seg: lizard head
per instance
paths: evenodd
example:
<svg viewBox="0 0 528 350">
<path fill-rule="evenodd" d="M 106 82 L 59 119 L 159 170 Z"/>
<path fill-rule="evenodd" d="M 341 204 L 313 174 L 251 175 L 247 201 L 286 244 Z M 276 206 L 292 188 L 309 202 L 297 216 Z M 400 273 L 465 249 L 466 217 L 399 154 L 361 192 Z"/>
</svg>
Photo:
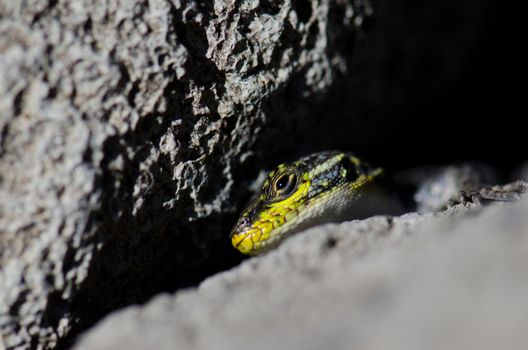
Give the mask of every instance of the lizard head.
<svg viewBox="0 0 528 350">
<path fill-rule="evenodd" d="M 244 254 L 255 255 L 268 250 L 276 246 L 288 236 L 303 229 L 316 224 L 334 220 L 353 206 L 356 199 L 360 197 L 366 185 L 370 183 L 383 171 L 379 168 L 373 169 L 353 155 L 335 151 L 327 151 L 313 154 L 302 158 L 294 162 L 281 164 L 269 173 L 258 194 L 245 208 L 230 235 L 233 246 Z"/>
</svg>

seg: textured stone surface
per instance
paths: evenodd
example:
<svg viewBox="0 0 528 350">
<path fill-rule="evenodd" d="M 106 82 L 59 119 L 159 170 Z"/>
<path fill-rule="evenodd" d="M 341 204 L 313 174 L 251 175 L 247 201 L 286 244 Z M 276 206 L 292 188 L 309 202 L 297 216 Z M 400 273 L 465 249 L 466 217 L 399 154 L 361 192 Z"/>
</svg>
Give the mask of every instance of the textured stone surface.
<svg viewBox="0 0 528 350">
<path fill-rule="evenodd" d="M 377 217 L 365 220 L 316 227 L 289 239 L 275 251 L 246 261 L 238 267 L 205 280 L 198 288 L 156 298 L 143 307 L 131 307 L 110 316 L 81 338 L 75 349 L 230 349 L 368 349 L 519 349 L 528 347 L 526 335 L 528 279 L 526 272 L 528 261 L 528 202 L 526 198 L 522 203 L 490 205 L 483 210 L 458 206 L 439 214 L 409 214 L 391 219 Z"/>
<path fill-rule="evenodd" d="M 300 150 L 295 135 L 314 136 L 314 114 L 302 114 L 320 101 L 348 67 L 353 48 L 350 43 L 363 19 L 373 11 L 367 1 L 217 1 L 141 0 L 108 2 L 99 0 L 47 1 L 38 0 L 22 1 L 0 0 L 0 329 L 3 346 L 36 349 L 53 347 L 77 325 L 81 327 L 120 305 L 141 301 L 160 290 L 170 290 L 188 284 L 211 272 L 203 264 L 219 269 L 233 262 L 225 233 L 240 200 L 247 194 L 246 185 L 263 165 L 276 161 L 276 149 Z M 282 144 L 272 142 L 277 136 L 285 138 Z"/>
<path fill-rule="evenodd" d="M 411 0 L 389 1 L 369 0 L 268 0 L 212 1 L 148 0 L 107 1 L 95 0 L 0 0 L 0 348 L 51 348 L 68 337 L 117 307 L 144 301 L 161 291 L 171 291 L 193 284 L 216 271 L 232 266 L 239 258 L 225 237 L 248 193 L 247 188 L 258 171 L 310 151 L 337 148 L 363 153 L 370 162 L 389 168 L 476 159 L 513 167 L 520 163 L 516 152 L 526 130 L 517 126 L 523 89 L 508 89 L 511 77 L 519 76 L 514 59 L 520 57 L 507 42 L 514 34 L 503 22 L 511 23 L 510 10 L 496 0 L 447 0 L 433 4 Z M 481 122 L 483 114 L 500 116 L 500 128 Z"/>
</svg>

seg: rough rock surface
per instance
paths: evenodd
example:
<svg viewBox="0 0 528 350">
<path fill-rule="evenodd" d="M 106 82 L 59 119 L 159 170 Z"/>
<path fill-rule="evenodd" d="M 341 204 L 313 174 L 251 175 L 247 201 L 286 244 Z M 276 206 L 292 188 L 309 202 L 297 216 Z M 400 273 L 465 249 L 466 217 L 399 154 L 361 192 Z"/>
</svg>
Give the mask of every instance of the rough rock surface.
<svg viewBox="0 0 528 350">
<path fill-rule="evenodd" d="M 0 0 L 0 339 L 6 348 L 52 348 L 77 325 L 88 324 L 111 309 L 143 300 L 159 290 L 170 290 L 189 283 L 210 272 L 203 270 L 204 261 L 213 264 L 216 253 L 226 265 L 226 251 L 225 230 L 237 205 L 244 196 L 247 183 L 261 166 L 276 160 L 274 151 L 283 146 L 295 151 L 296 135 L 315 136 L 314 115 L 301 114 L 328 91 L 347 69 L 353 48 L 350 43 L 363 19 L 373 11 L 368 1 L 195 1 L 161 0 L 108 1 L 94 0 L 52 1 L 35 0 L 23 1 Z M 270 142 L 277 137 L 285 138 L 282 144 Z"/>
<path fill-rule="evenodd" d="M 219 0 L 215 1 L 145 0 L 107 1 L 97 0 L 0 0 L 0 349 L 38 349 L 68 346 L 69 338 L 115 308 L 144 301 L 161 291 L 171 291 L 200 282 L 205 276 L 234 265 L 240 259 L 225 237 L 248 193 L 248 187 L 258 171 L 310 151 L 335 148 L 364 153 L 369 161 L 390 168 L 467 159 L 491 161 L 493 166 L 516 166 L 525 130 L 516 126 L 523 89 L 509 89 L 511 76 L 519 76 L 514 59 L 520 57 L 506 39 L 515 34 L 502 21 L 511 23 L 510 10 L 496 0 L 447 0 L 439 2 L 360 0 Z M 491 129 L 480 116 L 491 113 L 500 116 L 501 127 Z"/>
<path fill-rule="evenodd" d="M 77 350 L 100 349 L 248 349 L 458 349 L 519 349 L 527 347 L 526 328 L 528 321 L 528 276 L 525 271 L 528 264 L 528 200 L 513 204 L 494 204 L 482 210 L 458 206 L 439 214 L 409 214 L 391 219 L 380 217 L 313 228 L 287 240 L 275 251 L 246 261 L 238 267 L 205 280 L 198 288 L 158 297 L 144 306 L 129 308 L 111 315 L 80 339 Z"/>
</svg>

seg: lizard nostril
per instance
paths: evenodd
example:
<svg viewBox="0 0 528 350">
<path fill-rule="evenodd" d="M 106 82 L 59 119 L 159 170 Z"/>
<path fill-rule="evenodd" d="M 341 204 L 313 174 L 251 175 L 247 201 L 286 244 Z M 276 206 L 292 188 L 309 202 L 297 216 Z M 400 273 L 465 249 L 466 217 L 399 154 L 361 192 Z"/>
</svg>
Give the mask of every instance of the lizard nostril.
<svg viewBox="0 0 528 350">
<path fill-rule="evenodd" d="M 242 216 L 238 222 L 237 226 L 240 228 L 242 228 L 250 225 L 250 221 L 249 218 L 244 216 L 243 218 Z"/>
</svg>

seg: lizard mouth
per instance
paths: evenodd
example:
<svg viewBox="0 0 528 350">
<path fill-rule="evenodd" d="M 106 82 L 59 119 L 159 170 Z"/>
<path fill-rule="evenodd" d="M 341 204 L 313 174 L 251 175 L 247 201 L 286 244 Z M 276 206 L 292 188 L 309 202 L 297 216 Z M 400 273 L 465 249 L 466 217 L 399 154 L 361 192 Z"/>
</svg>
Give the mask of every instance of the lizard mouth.
<svg viewBox="0 0 528 350">
<path fill-rule="evenodd" d="M 257 228 L 250 228 L 246 230 L 241 232 L 239 232 L 234 230 L 231 235 L 231 241 L 233 246 L 238 250 L 244 254 L 249 255 L 253 255 L 257 254 L 260 250 L 256 247 L 259 246 L 261 242 L 262 232 Z"/>
</svg>

